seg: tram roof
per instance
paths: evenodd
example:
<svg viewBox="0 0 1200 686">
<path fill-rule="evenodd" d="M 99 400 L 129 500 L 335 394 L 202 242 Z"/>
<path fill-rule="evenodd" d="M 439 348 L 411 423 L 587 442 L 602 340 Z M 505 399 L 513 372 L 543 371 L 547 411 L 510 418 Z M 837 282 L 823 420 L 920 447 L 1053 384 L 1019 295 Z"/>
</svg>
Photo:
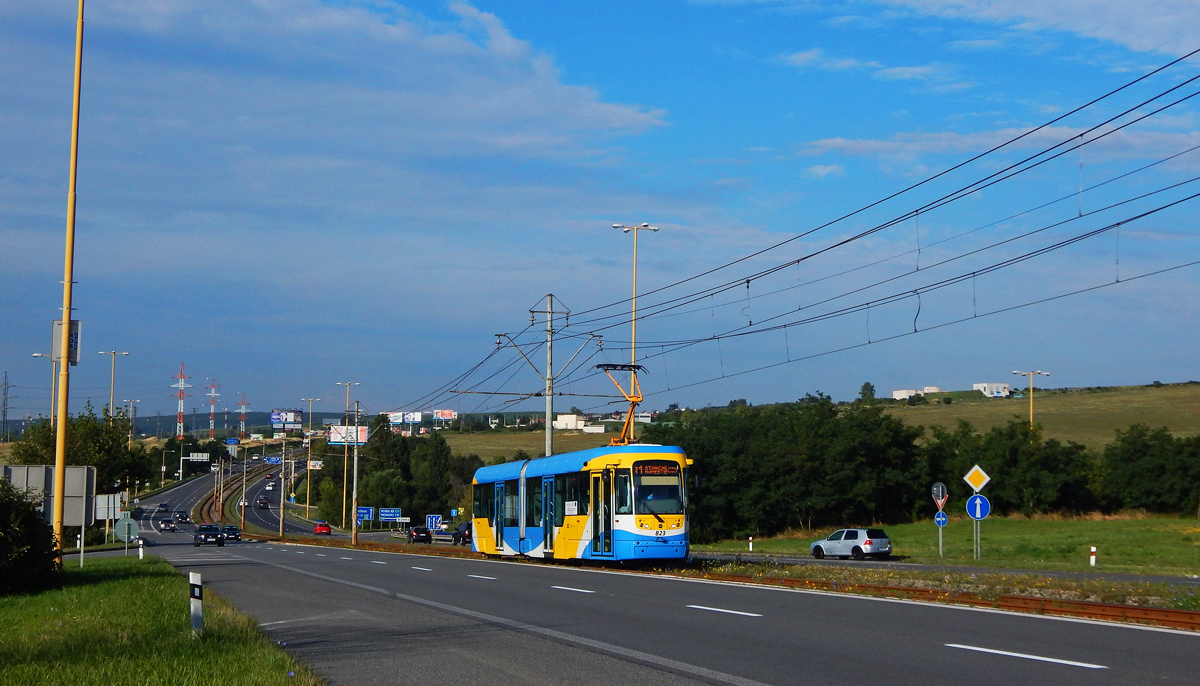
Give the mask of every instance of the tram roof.
<svg viewBox="0 0 1200 686">
<path fill-rule="evenodd" d="M 651 444 L 634 444 L 622 446 L 608 446 L 559 454 L 525 461 L 517 461 L 480 468 L 475 474 L 475 482 L 482 483 L 503 481 L 520 478 L 522 466 L 528 463 L 525 473 L 526 478 L 581 471 L 592 460 L 612 454 L 651 453 L 659 454 L 668 453 L 683 454 L 683 450 L 676 446 L 666 446 Z"/>
</svg>

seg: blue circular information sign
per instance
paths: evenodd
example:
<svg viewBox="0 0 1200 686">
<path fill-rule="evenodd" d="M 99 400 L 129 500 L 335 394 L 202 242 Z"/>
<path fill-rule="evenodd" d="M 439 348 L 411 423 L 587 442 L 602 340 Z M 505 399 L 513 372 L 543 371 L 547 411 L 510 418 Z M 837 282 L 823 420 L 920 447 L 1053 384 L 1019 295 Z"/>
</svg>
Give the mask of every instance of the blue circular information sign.
<svg viewBox="0 0 1200 686">
<path fill-rule="evenodd" d="M 948 519 L 947 515 L 943 511 L 939 511 L 935 516 L 935 522 L 938 527 L 943 527 L 947 525 Z"/>
<path fill-rule="evenodd" d="M 986 518 L 990 512 L 990 503 L 987 498 L 978 494 L 970 496 L 966 502 L 966 510 L 968 515 L 975 520 L 981 520 Z"/>
</svg>

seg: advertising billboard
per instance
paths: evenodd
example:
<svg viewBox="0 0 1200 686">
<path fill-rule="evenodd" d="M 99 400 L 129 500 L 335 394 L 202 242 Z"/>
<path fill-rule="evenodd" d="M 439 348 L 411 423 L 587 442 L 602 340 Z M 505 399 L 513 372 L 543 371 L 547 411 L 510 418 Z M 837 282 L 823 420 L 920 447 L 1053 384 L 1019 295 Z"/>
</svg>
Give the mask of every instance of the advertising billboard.
<svg viewBox="0 0 1200 686">
<path fill-rule="evenodd" d="M 276 410 L 271 412 L 270 421 L 272 428 L 276 429 L 293 430 L 297 430 L 301 429 L 303 412 L 298 410 Z"/>
<path fill-rule="evenodd" d="M 451 410 L 435 410 L 432 417 L 436 420 L 453 420 L 458 418 L 458 414 L 457 411 Z"/>
<path fill-rule="evenodd" d="M 353 426 L 330 426 L 330 435 L 328 443 L 332 445 L 343 445 L 347 444 L 354 445 L 355 443 Z M 358 437 L 357 444 L 362 445 L 367 442 L 368 434 L 368 428 L 365 424 L 358 427 Z"/>
<path fill-rule="evenodd" d="M 313 470 L 319 470 L 323 469 L 323 461 L 317 460 L 309 460 L 308 463 L 308 469 Z"/>
<path fill-rule="evenodd" d="M 407 413 L 399 412 L 388 412 L 387 414 L 389 421 L 390 425 L 399 425 L 404 423 L 404 415 Z"/>
</svg>

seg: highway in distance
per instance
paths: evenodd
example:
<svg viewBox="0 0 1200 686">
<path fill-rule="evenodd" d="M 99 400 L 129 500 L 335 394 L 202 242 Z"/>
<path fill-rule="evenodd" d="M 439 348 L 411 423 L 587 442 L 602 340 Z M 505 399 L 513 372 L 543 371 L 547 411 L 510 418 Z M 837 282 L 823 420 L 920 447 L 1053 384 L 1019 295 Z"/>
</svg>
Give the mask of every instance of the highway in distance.
<svg viewBox="0 0 1200 686">
<path fill-rule="evenodd" d="M 1200 635 L 1179 631 L 847 595 L 733 584 L 563 566 L 371 552 L 295 544 L 249 543 L 194 549 L 180 541 L 151 549 L 182 570 L 201 572 L 206 586 L 256 618 L 270 635 L 331 683 L 344 684 L 646 683 L 791 684 L 1051 684 L 1055 686 L 1147 683 L 1200 684 Z"/>
</svg>

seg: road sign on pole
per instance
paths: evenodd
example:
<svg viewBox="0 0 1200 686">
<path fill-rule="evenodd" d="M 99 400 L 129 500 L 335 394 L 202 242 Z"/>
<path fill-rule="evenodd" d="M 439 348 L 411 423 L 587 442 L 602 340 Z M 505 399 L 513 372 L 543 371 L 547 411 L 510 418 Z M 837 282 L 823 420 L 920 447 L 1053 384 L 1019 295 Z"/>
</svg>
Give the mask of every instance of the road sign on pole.
<svg viewBox="0 0 1200 686">
<path fill-rule="evenodd" d="M 944 483 L 940 482 L 936 482 L 932 487 L 931 491 L 932 497 L 939 511 L 941 511 L 948 499 L 948 492 Z"/>
<path fill-rule="evenodd" d="M 402 516 L 402 508 L 379 508 L 379 520 L 387 522 L 399 522 Z"/>
<path fill-rule="evenodd" d="M 987 498 L 978 494 L 976 494 L 968 498 L 966 505 L 967 514 L 974 520 L 981 520 L 986 518 L 990 512 L 990 503 Z"/>
<path fill-rule="evenodd" d="M 426 515 L 426 527 L 430 529 L 431 531 L 440 529 L 442 517 L 441 515 Z"/>
<path fill-rule="evenodd" d="M 269 465 L 282 465 L 282 456 L 265 456 L 263 459 L 264 464 Z"/>
<path fill-rule="evenodd" d="M 357 517 L 359 521 L 371 521 L 375 519 L 375 507 L 359 506 L 357 509 Z"/>
<path fill-rule="evenodd" d="M 977 493 L 983 489 L 990 481 L 990 478 L 982 468 L 975 464 L 963 478 L 973 489 Z"/>
<path fill-rule="evenodd" d="M 940 528 L 945 527 L 948 522 L 948 518 L 945 512 L 939 511 L 935 516 L 935 521 L 936 525 Z M 941 538 L 939 535 L 939 539 Z"/>
</svg>

